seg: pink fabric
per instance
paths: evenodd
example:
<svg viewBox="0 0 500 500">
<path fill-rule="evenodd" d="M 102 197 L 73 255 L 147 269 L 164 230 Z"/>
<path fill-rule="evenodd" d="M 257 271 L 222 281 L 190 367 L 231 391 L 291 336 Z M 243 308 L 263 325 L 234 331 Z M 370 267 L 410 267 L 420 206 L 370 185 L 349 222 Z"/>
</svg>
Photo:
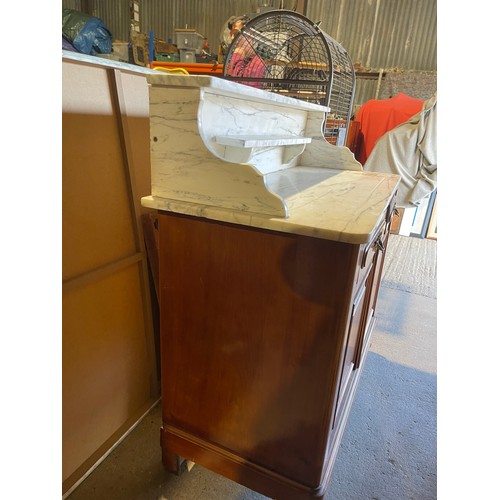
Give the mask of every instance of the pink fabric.
<svg viewBox="0 0 500 500">
<path fill-rule="evenodd" d="M 232 76 L 236 76 L 244 78 L 248 77 L 253 78 L 263 78 L 265 73 L 265 65 L 259 56 L 255 55 L 249 59 L 245 59 L 241 54 L 234 52 L 231 59 L 231 69 L 230 73 Z M 259 88 L 263 87 L 261 82 L 245 82 L 246 85 Z"/>
</svg>

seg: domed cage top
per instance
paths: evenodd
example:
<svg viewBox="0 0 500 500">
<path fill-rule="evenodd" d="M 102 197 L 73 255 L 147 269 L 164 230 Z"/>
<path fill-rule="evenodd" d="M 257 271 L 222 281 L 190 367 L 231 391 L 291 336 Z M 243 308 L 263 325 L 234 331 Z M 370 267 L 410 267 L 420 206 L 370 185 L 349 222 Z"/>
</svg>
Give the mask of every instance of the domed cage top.
<svg viewBox="0 0 500 500">
<path fill-rule="evenodd" d="M 348 130 L 355 88 L 355 73 L 351 59 L 344 48 L 305 16 L 291 11 L 278 10 L 266 12 L 251 19 L 234 38 L 228 50 L 223 72 L 224 78 L 247 85 L 306 101 L 331 107 L 324 125 L 324 135 L 329 142 L 341 146 L 346 144 Z"/>
</svg>

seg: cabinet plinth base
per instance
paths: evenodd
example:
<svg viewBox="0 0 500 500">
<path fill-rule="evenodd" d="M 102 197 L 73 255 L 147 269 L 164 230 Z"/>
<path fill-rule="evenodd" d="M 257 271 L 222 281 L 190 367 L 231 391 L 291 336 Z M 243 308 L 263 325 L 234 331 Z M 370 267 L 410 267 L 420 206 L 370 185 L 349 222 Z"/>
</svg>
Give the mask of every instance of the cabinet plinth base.
<svg viewBox="0 0 500 500">
<path fill-rule="evenodd" d="M 248 461 L 236 455 L 205 441 L 201 440 L 182 431 L 168 426 L 162 426 L 161 431 L 162 461 L 165 470 L 179 476 L 184 469 L 181 464 L 182 458 L 187 459 L 213 472 L 220 474 L 229 479 L 276 500 L 323 500 L 330 478 L 326 478 L 317 488 L 311 488 Z"/>
</svg>

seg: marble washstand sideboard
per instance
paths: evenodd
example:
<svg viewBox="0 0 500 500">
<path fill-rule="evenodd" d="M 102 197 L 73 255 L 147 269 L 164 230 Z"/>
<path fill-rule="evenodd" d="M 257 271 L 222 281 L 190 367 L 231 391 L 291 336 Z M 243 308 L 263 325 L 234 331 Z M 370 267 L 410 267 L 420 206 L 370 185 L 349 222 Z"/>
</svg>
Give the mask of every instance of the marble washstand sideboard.
<svg viewBox="0 0 500 500">
<path fill-rule="evenodd" d="M 377 297 L 399 176 L 364 172 L 348 148 L 329 145 L 321 134 L 326 108 L 208 76 L 149 75 L 152 195 L 142 198 L 143 206 L 158 210 L 159 251 L 162 408 L 161 448 L 165 468 L 179 474 L 187 459 L 272 498 L 289 500 L 324 498 L 369 345 L 374 322 Z"/>
</svg>

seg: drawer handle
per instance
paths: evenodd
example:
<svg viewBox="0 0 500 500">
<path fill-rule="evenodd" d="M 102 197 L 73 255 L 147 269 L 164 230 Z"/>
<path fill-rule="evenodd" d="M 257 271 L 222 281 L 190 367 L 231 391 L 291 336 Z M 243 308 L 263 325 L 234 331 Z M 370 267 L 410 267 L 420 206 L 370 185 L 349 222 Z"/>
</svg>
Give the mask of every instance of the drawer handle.
<svg viewBox="0 0 500 500">
<path fill-rule="evenodd" d="M 383 243 L 380 238 L 376 240 L 375 245 L 383 254 L 385 252 L 385 248 L 383 244 Z"/>
</svg>

